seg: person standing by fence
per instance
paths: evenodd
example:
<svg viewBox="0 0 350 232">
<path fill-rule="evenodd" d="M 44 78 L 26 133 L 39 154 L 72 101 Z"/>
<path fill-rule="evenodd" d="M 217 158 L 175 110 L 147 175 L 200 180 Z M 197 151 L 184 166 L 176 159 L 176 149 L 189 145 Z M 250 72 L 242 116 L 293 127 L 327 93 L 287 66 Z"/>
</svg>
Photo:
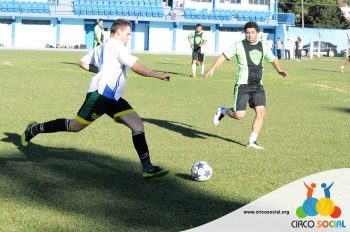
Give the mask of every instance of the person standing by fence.
<svg viewBox="0 0 350 232">
<path fill-rule="evenodd" d="M 277 51 L 277 57 L 280 61 L 282 57 L 282 50 L 283 44 L 280 38 L 278 37 L 276 41 L 276 44 L 275 44 Z"/>
<path fill-rule="evenodd" d="M 287 38 L 284 46 L 285 50 L 285 58 L 286 60 L 290 60 L 291 55 L 290 53 L 292 49 L 293 45 L 291 39 Z"/>
</svg>

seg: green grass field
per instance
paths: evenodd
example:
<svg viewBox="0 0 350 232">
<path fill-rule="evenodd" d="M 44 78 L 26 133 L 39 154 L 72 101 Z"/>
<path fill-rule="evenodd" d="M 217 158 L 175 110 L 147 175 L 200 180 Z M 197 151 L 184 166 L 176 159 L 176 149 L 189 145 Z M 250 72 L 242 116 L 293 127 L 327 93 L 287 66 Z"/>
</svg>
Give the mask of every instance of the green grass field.
<svg viewBox="0 0 350 232">
<path fill-rule="evenodd" d="M 211 119 L 218 106 L 231 106 L 235 67 L 234 62 L 227 62 L 217 71 L 212 79 L 190 79 L 190 56 L 153 55 L 139 54 L 140 62 L 156 70 L 171 72 L 173 79 L 169 82 L 138 76 L 129 71 L 126 92 L 124 96 L 144 119 L 146 133 L 153 163 L 170 169 L 171 173 L 162 179 L 142 180 L 140 165 L 132 144 L 130 131 L 126 127 L 112 122 L 107 116 L 103 116 L 85 130 L 77 134 L 69 133 L 44 134 L 37 136 L 27 148 L 20 148 L 20 136 L 29 120 L 45 121 L 58 118 L 73 117 L 83 102 L 88 84 L 92 74 L 84 71 L 75 64 L 84 53 L 70 52 L 0 50 L 1 109 L 0 138 L 0 231 L 92 231 L 180 231 L 204 224 L 222 216 L 288 183 L 307 175 L 331 169 L 349 167 L 350 133 L 349 127 L 350 107 L 350 65 L 342 75 L 339 66 L 344 62 L 344 58 L 325 58 L 301 61 L 282 61 L 282 67 L 290 74 L 287 80 L 281 79 L 269 64 L 265 64 L 265 76 L 264 83 L 267 96 L 267 116 L 259 141 L 266 149 L 261 151 L 246 148 L 254 112 L 249 109 L 245 118 L 239 122 L 227 118 L 223 119 L 218 127 L 212 126 Z M 211 164 L 214 173 L 211 180 L 203 183 L 192 181 L 189 175 L 190 166 L 198 160 L 206 160 Z M 206 63 L 209 68 L 214 58 L 209 56 Z"/>
</svg>

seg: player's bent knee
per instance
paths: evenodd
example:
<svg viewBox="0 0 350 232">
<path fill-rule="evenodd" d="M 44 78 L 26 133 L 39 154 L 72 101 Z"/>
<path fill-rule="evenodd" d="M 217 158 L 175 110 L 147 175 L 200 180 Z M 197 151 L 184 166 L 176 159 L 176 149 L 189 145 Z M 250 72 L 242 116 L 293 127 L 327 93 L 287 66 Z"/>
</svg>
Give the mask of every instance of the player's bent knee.
<svg viewBox="0 0 350 232">
<path fill-rule="evenodd" d="M 69 128 L 69 132 L 75 132 L 75 133 L 80 131 L 84 129 L 85 128 Z"/>
<path fill-rule="evenodd" d="M 236 120 L 240 120 L 244 118 L 244 115 L 237 115 L 234 117 Z"/>
<path fill-rule="evenodd" d="M 265 118 L 266 113 L 265 109 L 261 109 L 263 110 L 257 110 L 256 112 L 256 116 L 259 118 Z"/>
<path fill-rule="evenodd" d="M 70 127 L 69 130 L 69 132 L 78 132 L 84 129 L 86 127 Z"/>
<path fill-rule="evenodd" d="M 69 125 L 69 132 L 78 132 L 82 130 L 88 126 L 89 125 L 84 124 L 74 120 L 72 120 Z"/>
<path fill-rule="evenodd" d="M 132 127 L 130 127 L 132 131 L 144 131 L 144 126 L 142 121 L 135 123 L 130 126 Z"/>
<path fill-rule="evenodd" d="M 244 118 L 245 116 L 245 111 L 237 111 L 232 113 L 234 114 L 232 115 L 234 119 L 235 118 L 236 120 L 240 120 Z"/>
</svg>

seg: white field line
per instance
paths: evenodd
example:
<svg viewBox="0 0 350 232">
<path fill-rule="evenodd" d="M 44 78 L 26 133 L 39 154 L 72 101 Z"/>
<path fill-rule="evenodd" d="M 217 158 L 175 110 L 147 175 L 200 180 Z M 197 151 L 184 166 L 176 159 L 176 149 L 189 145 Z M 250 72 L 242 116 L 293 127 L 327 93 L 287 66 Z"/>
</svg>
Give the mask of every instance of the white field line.
<svg viewBox="0 0 350 232">
<path fill-rule="evenodd" d="M 321 84 L 318 84 L 314 83 L 313 85 L 324 88 L 332 89 L 337 91 L 346 93 L 347 91 L 337 88 Z"/>
<path fill-rule="evenodd" d="M 13 64 L 12 63 L 8 61 L 4 61 L 3 63 L 4 65 L 13 66 Z"/>
</svg>

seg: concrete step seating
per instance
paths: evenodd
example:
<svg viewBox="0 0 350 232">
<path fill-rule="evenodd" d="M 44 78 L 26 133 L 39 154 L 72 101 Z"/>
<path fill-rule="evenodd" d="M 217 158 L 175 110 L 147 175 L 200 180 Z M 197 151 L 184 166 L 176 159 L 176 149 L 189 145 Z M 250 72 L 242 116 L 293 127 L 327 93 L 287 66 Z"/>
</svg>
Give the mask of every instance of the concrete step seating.
<svg viewBox="0 0 350 232">
<path fill-rule="evenodd" d="M 268 11 L 251 11 L 231 10 L 217 9 L 213 11 L 208 11 L 207 9 L 197 10 L 193 8 L 185 8 L 184 11 L 184 17 L 187 19 L 195 19 L 216 20 L 229 21 L 233 19 L 235 19 L 239 21 L 252 21 L 265 22 L 270 16 L 271 18 L 271 13 Z"/>
<path fill-rule="evenodd" d="M 50 7 L 50 3 L 48 2 L 30 1 L 26 1 L 6 0 L 0 0 L 0 12 L 30 13 L 39 14 L 48 14 L 51 12 Z"/>
<path fill-rule="evenodd" d="M 73 0 L 73 8 L 74 14 L 81 15 L 105 15 L 128 16 L 132 16 L 155 17 L 164 17 L 164 12 L 161 0 L 142 0 L 138 1 L 134 0 L 107 0 L 109 1 L 103 0 Z"/>
</svg>

